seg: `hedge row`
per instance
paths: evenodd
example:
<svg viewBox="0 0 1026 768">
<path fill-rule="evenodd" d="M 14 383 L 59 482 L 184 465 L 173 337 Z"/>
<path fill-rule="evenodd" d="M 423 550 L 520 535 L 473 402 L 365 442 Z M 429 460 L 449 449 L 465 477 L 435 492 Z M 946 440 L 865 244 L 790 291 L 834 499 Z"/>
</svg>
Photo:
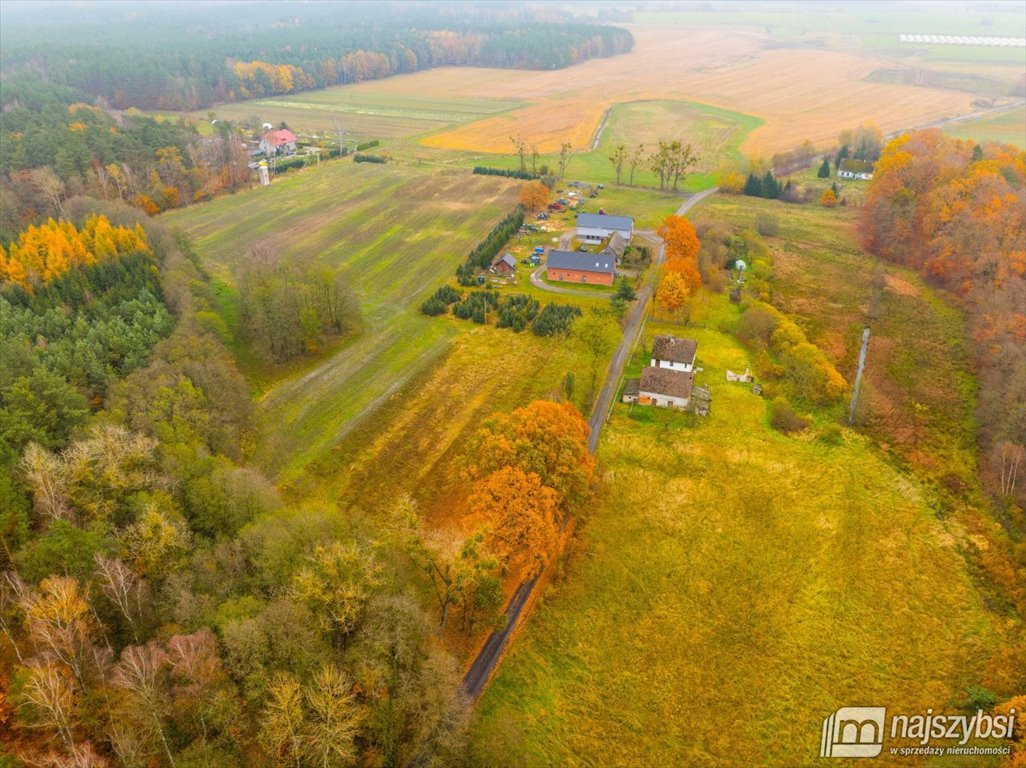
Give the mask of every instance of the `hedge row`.
<svg viewBox="0 0 1026 768">
<path fill-rule="evenodd" d="M 525 171 L 487 167 L 481 166 L 476 166 L 473 170 L 473 174 L 484 175 L 488 175 L 527 180 L 531 180 L 540 179 L 539 175 Z"/>
<path fill-rule="evenodd" d="M 510 238 L 517 232 L 524 222 L 524 212 L 522 207 L 518 205 L 514 211 L 509 214 L 494 227 L 485 239 L 476 246 L 456 272 L 457 277 L 461 285 L 470 286 L 474 283 L 475 270 L 489 267 L 494 258 Z"/>
</svg>

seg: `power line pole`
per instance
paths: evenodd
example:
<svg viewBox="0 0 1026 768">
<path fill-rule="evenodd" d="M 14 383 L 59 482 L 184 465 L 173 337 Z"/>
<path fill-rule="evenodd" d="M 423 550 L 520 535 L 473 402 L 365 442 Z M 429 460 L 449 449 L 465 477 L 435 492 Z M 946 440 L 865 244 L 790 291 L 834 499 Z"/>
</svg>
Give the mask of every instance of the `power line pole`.
<svg viewBox="0 0 1026 768">
<path fill-rule="evenodd" d="M 853 425 L 854 421 L 864 368 L 867 354 L 870 335 L 870 329 L 867 325 L 863 330 L 862 339 L 862 343 L 859 358 L 858 367 L 849 410 L 848 422 L 849 426 Z"/>
</svg>

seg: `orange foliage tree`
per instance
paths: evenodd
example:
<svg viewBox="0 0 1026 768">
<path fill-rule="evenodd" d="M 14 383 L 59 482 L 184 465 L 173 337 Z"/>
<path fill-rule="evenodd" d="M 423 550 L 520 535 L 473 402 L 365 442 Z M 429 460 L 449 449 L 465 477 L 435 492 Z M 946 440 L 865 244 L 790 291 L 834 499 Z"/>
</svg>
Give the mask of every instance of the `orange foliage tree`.
<svg viewBox="0 0 1026 768">
<path fill-rule="evenodd" d="M 698 257 L 701 247 L 695 228 L 687 218 L 671 215 L 666 217 L 656 232 L 665 242 L 666 265 L 667 277 L 672 273 L 679 273 L 686 285 L 688 294 L 693 293 L 701 283 L 701 276 L 698 265 Z"/>
<path fill-rule="evenodd" d="M 16 284 L 29 289 L 34 285 L 47 283 L 75 267 L 93 264 L 99 261 L 114 259 L 121 255 L 136 252 L 151 253 L 145 233 L 139 224 L 132 228 L 112 225 L 106 216 L 94 216 L 87 219 L 80 231 L 70 221 L 49 219 L 45 224 L 28 226 L 6 250 L 0 245 L 0 285 Z"/>
<path fill-rule="evenodd" d="M 692 290 L 681 272 L 667 271 L 661 281 L 656 295 L 656 299 L 659 306 L 671 314 L 679 312 L 685 306 Z"/>
<path fill-rule="evenodd" d="M 524 471 L 518 467 L 506 466 L 488 475 L 478 484 L 470 501 L 471 512 L 486 525 L 489 548 L 508 565 L 516 567 L 524 566 L 532 576 L 549 562 L 558 542 L 559 530 L 557 522 L 558 505 L 556 492 L 542 483 L 538 474 Z"/>
<path fill-rule="evenodd" d="M 594 459 L 588 451 L 587 442 L 589 431 L 587 423 L 572 404 L 546 401 L 536 401 L 527 406 L 508 413 L 499 413 L 489 417 L 471 441 L 468 474 L 471 478 L 478 479 L 505 467 L 512 467 L 538 475 L 542 483 L 554 489 L 558 503 L 567 512 L 578 506 L 589 497 L 595 466 Z"/>
<path fill-rule="evenodd" d="M 545 207 L 548 201 L 548 196 L 549 192 L 547 187 L 539 181 L 531 181 L 524 184 L 521 188 L 519 195 L 519 202 L 527 211 L 536 211 Z"/>
</svg>

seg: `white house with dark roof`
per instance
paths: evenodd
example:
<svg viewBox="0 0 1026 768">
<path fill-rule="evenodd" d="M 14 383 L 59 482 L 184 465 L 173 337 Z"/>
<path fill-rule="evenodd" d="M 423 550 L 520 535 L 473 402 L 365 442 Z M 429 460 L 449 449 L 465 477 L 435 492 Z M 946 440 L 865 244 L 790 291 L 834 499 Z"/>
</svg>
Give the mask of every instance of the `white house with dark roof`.
<svg viewBox="0 0 1026 768">
<path fill-rule="evenodd" d="M 662 368 L 646 367 L 642 370 L 640 379 L 633 379 L 626 382 L 622 398 L 624 402 L 668 408 L 686 409 L 691 401 L 694 384 L 694 374 Z"/>
<path fill-rule="evenodd" d="M 577 238 L 580 242 L 593 245 L 602 243 L 614 233 L 618 233 L 629 245 L 633 235 L 633 218 L 625 216 L 615 216 L 603 214 L 579 214 L 577 218 L 576 227 Z"/>
<path fill-rule="evenodd" d="M 656 336 L 653 342 L 652 353 L 650 365 L 655 368 L 662 368 L 676 371 L 687 372 L 693 372 L 697 349 L 697 344 L 695 340 L 666 335 L 667 336 Z"/>
</svg>

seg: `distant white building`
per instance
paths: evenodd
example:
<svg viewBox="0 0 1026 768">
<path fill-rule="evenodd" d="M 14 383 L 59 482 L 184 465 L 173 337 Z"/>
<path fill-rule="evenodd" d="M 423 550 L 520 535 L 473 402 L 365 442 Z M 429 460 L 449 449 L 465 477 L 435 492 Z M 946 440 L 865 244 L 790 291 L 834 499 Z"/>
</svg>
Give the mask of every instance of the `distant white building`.
<svg viewBox="0 0 1026 768">
<path fill-rule="evenodd" d="M 580 242 L 588 244 L 599 244 L 608 239 L 612 234 L 617 233 L 629 244 L 633 235 L 633 218 L 624 216 L 614 216 L 602 214 L 578 214 L 577 219 L 577 238 Z"/>
</svg>

